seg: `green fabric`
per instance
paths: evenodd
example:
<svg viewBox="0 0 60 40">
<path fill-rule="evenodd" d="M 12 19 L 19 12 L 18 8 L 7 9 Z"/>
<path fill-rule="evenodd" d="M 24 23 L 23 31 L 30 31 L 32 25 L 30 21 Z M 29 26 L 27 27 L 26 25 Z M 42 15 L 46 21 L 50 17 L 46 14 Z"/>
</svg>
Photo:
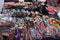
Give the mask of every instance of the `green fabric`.
<svg viewBox="0 0 60 40">
<path fill-rule="evenodd" d="M 60 0 L 58 0 L 58 3 L 60 3 Z"/>
</svg>

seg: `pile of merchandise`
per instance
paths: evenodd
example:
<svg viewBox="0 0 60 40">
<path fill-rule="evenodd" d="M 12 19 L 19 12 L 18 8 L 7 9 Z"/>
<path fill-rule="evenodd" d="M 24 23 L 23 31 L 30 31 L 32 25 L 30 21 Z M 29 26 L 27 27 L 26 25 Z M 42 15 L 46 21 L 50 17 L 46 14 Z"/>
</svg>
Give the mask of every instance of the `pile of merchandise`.
<svg viewBox="0 0 60 40">
<path fill-rule="evenodd" d="M 1 20 L 0 20 L 0 26 L 3 22 L 4 26 L 2 25 L 2 29 L 4 28 L 4 29 L 7 30 L 7 29 L 5 29 L 6 28 L 8 27 L 8 29 L 10 29 L 10 30 L 15 30 L 15 32 L 14 35 L 11 35 L 8 37 L 8 40 L 49 40 L 47 37 L 51 37 L 51 40 L 54 38 L 55 38 L 56 40 L 59 40 L 59 38 L 56 37 L 60 37 L 60 20 L 57 19 L 56 18 L 53 18 L 49 16 L 43 15 L 36 11 L 36 12 L 31 11 L 30 13 L 28 10 L 26 11 L 22 7 L 21 9 L 3 9 L 3 11 L 2 14 L 0 14 L 1 16 L 0 18 Z M 13 36 L 12 38 L 11 36 Z M 7 24 L 7 25 L 6 24 Z M 5 25 L 6 25 L 6 26 Z M 5 32 L 6 32 L 6 31 Z M 56 38 L 57 38 L 57 39 Z"/>
</svg>

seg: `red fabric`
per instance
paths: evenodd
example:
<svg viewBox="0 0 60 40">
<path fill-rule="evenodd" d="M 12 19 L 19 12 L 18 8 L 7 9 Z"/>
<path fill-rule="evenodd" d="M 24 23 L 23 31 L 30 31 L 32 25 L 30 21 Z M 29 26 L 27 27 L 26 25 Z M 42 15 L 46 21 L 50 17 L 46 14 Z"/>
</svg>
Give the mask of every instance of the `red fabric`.
<svg viewBox="0 0 60 40">
<path fill-rule="evenodd" d="M 57 10 L 53 9 L 55 8 L 50 7 L 46 8 L 48 11 L 49 12 L 55 12 Z"/>
<path fill-rule="evenodd" d="M 54 10 L 55 9 L 51 8 L 47 11 L 52 12 L 54 12 Z"/>
<path fill-rule="evenodd" d="M 55 1 L 58 3 L 58 0 Z"/>
<path fill-rule="evenodd" d="M 49 2 L 49 0 L 46 0 L 46 2 Z"/>
</svg>

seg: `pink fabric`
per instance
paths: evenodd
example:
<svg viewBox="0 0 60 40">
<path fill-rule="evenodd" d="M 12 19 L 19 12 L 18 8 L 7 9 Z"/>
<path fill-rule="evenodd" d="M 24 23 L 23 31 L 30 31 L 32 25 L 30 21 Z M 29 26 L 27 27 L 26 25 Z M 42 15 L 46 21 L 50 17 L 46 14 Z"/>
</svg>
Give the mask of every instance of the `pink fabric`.
<svg viewBox="0 0 60 40">
<path fill-rule="evenodd" d="M 5 2 L 4 5 L 14 5 L 16 3 L 12 2 Z"/>
</svg>

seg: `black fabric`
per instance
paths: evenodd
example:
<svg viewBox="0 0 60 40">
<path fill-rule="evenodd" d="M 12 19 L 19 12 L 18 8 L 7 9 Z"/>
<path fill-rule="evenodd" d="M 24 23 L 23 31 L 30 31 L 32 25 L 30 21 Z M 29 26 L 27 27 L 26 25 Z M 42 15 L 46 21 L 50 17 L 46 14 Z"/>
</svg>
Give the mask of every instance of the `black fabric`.
<svg viewBox="0 0 60 40">
<path fill-rule="evenodd" d="M 36 9 L 35 7 L 33 11 L 37 11 L 44 15 L 49 15 L 48 11 L 46 9 L 47 6 L 45 5 L 40 5 L 42 6 L 38 6 Z"/>
<path fill-rule="evenodd" d="M 33 7 L 28 10 L 33 11 L 37 11 L 44 15 L 49 15 L 48 11 L 46 9 L 47 6 L 45 5 L 40 5 L 42 6 Z"/>
<path fill-rule="evenodd" d="M 60 37 L 52 38 L 54 37 L 46 37 L 46 40 L 60 40 Z"/>
<path fill-rule="evenodd" d="M 46 5 L 42 5 L 40 6 L 42 7 L 38 8 L 41 12 L 43 15 L 49 15 L 48 11 L 46 9 L 47 6 Z"/>
<path fill-rule="evenodd" d="M 3 40 L 7 40 L 7 36 L 3 36 Z"/>
<path fill-rule="evenodd" d="M 32 0 L 23 0 L 26 2 L 32 2 Z"/>
</svg>

